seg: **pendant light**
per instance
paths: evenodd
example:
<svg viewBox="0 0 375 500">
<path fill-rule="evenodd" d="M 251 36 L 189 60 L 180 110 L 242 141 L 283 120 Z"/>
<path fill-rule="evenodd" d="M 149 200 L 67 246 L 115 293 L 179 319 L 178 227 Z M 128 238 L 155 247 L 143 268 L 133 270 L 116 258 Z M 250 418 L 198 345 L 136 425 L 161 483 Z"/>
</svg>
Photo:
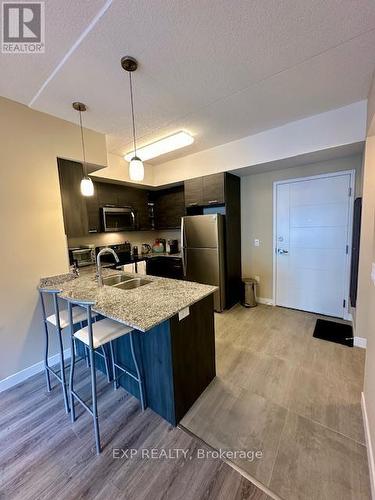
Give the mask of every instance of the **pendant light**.
<svg viewBox="0 0 375 500">
<path fill-rule="evenodd" d="M 87 169 L 85 149 L 84 137 L 82 121 L 82 112 L 86 112 L 87 108 L 85 104 L 78 102 L 74 102 L 72 105 L 75 110 L 79 112 L 79 119 L 81 135 L 82 150 L 83 160 L 83 172 L 84 176 L 81 181 L 80 186 L 80 190 L 82 195 L 88 197 L 94 195 L 94 185 L 91 179 L 87 174 Z"/>
<path fill-rule="evenodd" d="M 130 160 L 129 165 L 129 176 L 131 180 L 136 181 L 142 181 L 144 178 L 144 166 L 142 160 L 137 156 L 136 141 L 136 134 L 134 112 L 134 101 L 133 96 L 132 77 L 132 73 L 137 69 L 138 65 L 137 60 L 129 56 L 124 56 L 121 60 L 121 65 L 124 70 L 128 72 L 129 76 L 130 96 L 131 103 L 132 125 L 133 133 L 134 155 Z"/>
</svg>

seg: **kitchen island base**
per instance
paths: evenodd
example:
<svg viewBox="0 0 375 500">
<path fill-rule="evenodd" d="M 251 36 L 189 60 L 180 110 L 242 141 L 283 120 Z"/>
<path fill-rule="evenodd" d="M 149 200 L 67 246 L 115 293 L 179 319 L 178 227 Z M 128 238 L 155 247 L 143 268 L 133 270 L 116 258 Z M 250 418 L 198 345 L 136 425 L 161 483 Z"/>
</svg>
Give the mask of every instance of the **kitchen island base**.
<svg viewBox="0 0 375 500">
<path fill-rule="evenodd" d="M 178 314 L 145 332 L 135 331 L 133 336 L 136 355 L 144 378 L 146 405 L 173 425 L 176 426 L 200 395 L 215 377 L 215 344 L 213 295 L 212 293 L 189 307 L 189 314 L 180 320 Z M 131 370 L 135 370 L 132 361 L 128 334 L 114 341 L 115 356 L 118 362 Z M 122 376 L 118 383 L 128 392 L 140 399 L 138 384 L 130 376 Z M 97 366 L 101 371 L 105 371 L 103 359 L 97 355 Z"/>
</svg>

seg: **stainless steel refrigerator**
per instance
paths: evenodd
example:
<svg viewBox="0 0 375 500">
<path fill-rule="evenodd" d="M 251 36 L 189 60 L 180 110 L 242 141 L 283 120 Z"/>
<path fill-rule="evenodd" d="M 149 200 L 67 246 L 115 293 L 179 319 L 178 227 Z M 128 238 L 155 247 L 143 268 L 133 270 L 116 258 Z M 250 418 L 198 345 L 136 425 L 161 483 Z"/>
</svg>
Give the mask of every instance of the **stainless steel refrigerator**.
<svg viewBox="0 0 375 500">
<path fill-rule="evenodd" d="M 219 287 L 214 296 L 214 306 L 216 311 L 222 311 L 225 307 L 225 290 L 224 227 L 224 216 L 220 214 L 205 215 L 187 216 L 182 218 L 181 229 L 181 238 L 182 252 L 184 275 L 187 280 L 205 284 L 215 285 Z"/>
</svg>

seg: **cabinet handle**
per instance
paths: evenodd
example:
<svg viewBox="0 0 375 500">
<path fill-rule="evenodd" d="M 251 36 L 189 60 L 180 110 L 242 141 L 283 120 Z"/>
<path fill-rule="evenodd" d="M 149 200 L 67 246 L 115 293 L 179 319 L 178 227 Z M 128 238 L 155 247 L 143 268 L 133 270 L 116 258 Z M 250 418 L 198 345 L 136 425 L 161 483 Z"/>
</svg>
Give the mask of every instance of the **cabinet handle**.
<svg viewBox="0 0 375 500">
<path fill-rule="evenodd" d="M 209 200 L 208 203 L 211 204 L 218 203 L 218 200 Z"/>
<path fill-rule="evenodd" d="M 92 233 L 96 233 L 99 231 L 96 229 L 89 229 L 89 231 L 87 232 Z"/>
<path fill-rule="evenodd" d="M 188 206 L 195 206 L 199 204 L 197 202 L 193 202 L 188 204 L 190 205 Z"/>
</svg>

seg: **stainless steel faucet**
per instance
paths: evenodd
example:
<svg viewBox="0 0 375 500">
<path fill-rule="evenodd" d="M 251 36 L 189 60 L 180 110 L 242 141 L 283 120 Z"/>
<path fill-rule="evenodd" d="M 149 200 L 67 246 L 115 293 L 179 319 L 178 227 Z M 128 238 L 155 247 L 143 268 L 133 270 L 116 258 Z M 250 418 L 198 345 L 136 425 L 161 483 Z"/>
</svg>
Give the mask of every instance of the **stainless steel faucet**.
<svg viewBox="0 0 375 500">
<path fill-rule="evenodd" d="M 99 251 L 97 255 L 97 274 L 98 282 L 99 286 L 103 286 L 102 268 L 101 265 L 101 256 L 105 254 L 111 253 L 114 257 L 116 261 L 116 263 L 119 263 L 119 259 L 117 254 L 116 253 L 113 249 L 109 247 L 106 247 Z"/>
</svg>

